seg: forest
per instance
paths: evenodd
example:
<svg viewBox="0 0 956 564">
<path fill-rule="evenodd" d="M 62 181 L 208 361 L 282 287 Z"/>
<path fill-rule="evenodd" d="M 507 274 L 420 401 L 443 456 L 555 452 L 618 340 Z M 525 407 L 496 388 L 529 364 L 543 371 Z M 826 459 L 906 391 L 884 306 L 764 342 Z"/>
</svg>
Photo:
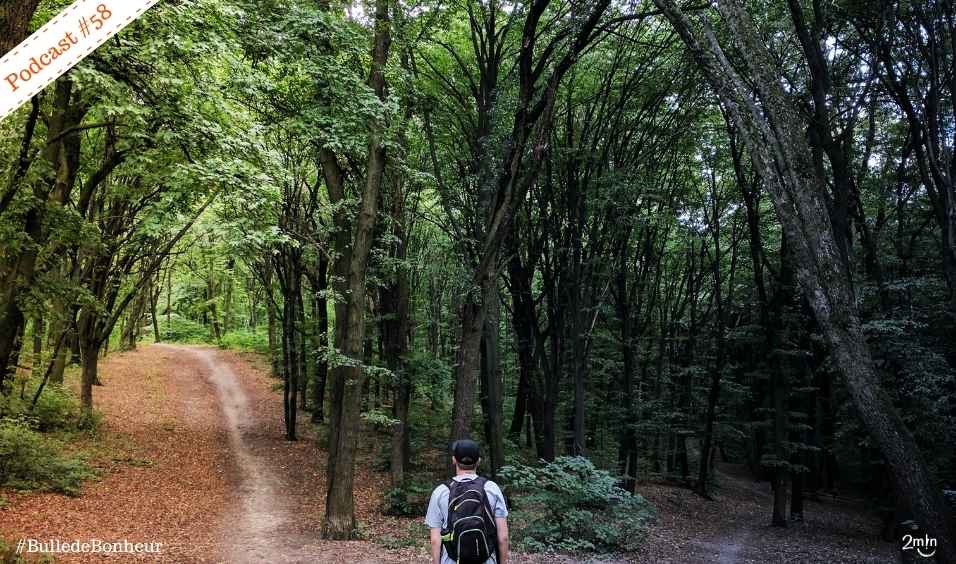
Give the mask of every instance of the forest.
<svg viewBox="0 0 956 564">
<path fill-rule="evenodd" d="M 111 526 L 84 501 L 168 487 L 184 497 L 178 528 L 215 528 L 196 515 L 229 515 L 225 497 L 237 496 L 245 553 L 165 542 L 170 562 L 426 562 L 423 519 L 432 489 L 453 475 L 447 445 L 470 437 L 481 445 L 480 473 L 501 484 L 510 507 L 514 562 L 581 561 L 603 553 L 609 562 L 956 562 L 956 4 L 951 0 L 163 0 L 0 123 L 0 562 L 21 562 L 11 545 L 20 538 L 131 538 L 153 518 L 107 504 Z M 70 5 L 66 0 L 0 1 L 0 57 Z M 285 525 L 262 528 L 277 501 Z M 164 482 L 177 468 L 203 482 Z"/>
</svg>

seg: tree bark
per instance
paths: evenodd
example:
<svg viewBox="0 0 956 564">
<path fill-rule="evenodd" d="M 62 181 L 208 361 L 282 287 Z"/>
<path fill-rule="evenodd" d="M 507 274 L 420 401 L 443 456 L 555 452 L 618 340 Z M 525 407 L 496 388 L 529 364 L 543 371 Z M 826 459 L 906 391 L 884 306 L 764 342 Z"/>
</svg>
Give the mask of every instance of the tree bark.
<svg viewBox="0 0 956 564">
<path fill-rule="evenodd" d="M 331 430 L 328 470 L 328 487 L 325 517 L 323 523 L 323 536 L 328 539 L 345 540 L 353 538 L 356 532 L 354 510 L 353 487 L 355 455 L 363 386 L 366 375 L 364 365 L 366 274 L 386 161 L 385 124 L 372 119 L 368 125 L 368 153 L 365 184 L 349 250 L 347 277 L 348 291 L 345 297 L 344 316 L 336 315 L 337 344 L 341 343 L 341 354 L 350 360 L 352 365 L 336 367 L 334 371 L 333 406 L 333 426 Z M 388 0 L 375 0 L 375 31 L 369 85 L 382 102 L 385 98 L 385 70 L 391 39 Z M 340 394 L 341 402 L 337 403 L 336 393 Z M 339 252 L 344 254 L 345 248 L 337 248 Z"/>
<path fill-rule="evenodd" d="M 488 460 L 485 466 L 493 478 L 497 476 L 498 469 L 504 465 L 504 452 L 501 405 L 501 371 L 499 359 L 499 339 L 500 303 L 496 286 L 490 294 L 483 297 L 486 312 L 482 334 L 481 351 L 482 403 L 484 418 Z"/>
<path fill-rule="evenodd" d="M 5 0 L 0 6 L 0 58 L 28 37 L 30 23 L 39 4 L 39 0 Z"/>
<path fill-rule="evenodd" d="M 328 288 L 328 261 L 324 256 L 320 256 L 317 272 L 313 280 L 313 340 L 315 375 L 313 393 L 313 409 L 311 418 L 313 423 L 322 423 L 324 419 L 324 410 L 328 365 L 327 356 L 329 323 L 328 312 L 328 301 L 326 295 Z"/>
</svg>

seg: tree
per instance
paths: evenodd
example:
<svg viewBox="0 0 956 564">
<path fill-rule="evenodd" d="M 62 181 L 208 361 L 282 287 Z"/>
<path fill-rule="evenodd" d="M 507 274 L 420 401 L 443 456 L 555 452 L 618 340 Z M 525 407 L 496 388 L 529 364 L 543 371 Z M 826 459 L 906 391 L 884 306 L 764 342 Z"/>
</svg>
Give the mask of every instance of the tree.
<svg viewBox="0 0 956 564">
<path fill-rule="evenodd" d="M 361 394 L 366 376 L 364 366 L 366 274 L 381 194 L 386 163 L 385 122 L 374 118 L 368 121 L 368 146 L 363 188 L 356 219 L 348 223 L 347 240 L 337 239 L 337 275 L 345 282 L 345 305 L 336 314 L 336 344 L 345 362 L 332 370 L 332 419 L 330 423 L 329 476 L 326 512 L 323 524 L 323 536 L 333 539 L 351 539 L 355 533 L 353 486 L 356 441 L 361 403 Z M 385 66 L 388 60 L 391 41 L 391 24 L 388 0 L 376 0 L 372 46 L 372 62 L 367 85 L 381 104 L 386 100 Z M 343 188 L 344 174 L 333 152 L 323 147 L 320 159 L 332 205 L 344 205 L 345 195 Z M 336 229 L 346 229 L 345 221 L 338 221 Z"/>
</svg>

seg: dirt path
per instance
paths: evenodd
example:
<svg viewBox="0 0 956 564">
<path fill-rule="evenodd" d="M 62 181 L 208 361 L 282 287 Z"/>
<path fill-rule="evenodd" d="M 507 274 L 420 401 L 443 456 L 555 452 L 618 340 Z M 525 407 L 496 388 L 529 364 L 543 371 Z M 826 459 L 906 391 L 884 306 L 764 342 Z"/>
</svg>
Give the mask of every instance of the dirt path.
<svg viewBox="0 0 956 564">
<path fill-rule="evenodd" d="M 7 538 L 162 542 L 162 554 L 121 556 L 69 555 L 57 558 L 62 562 L 221 562 L 242 564 L 268 562 L 417 562 L 425 555 L 421 547 L 389 551 L 376 542 L 329 542 L 320 540 L 319 530 L 324 506 L 326 456 L 311 426 L 302 423 L 302 441 L 283 441 L 281 399 L 273 390 L 273 381 L 251 356 L 205 347 L 154 345 L 129 353 L 112 354 L 100 365 L 104 387 L 96 389 L 96 403 L 104 418 L 97 440 L 78 445 L 95 451 L 94 462 L 103 476 L 85 486 L 80 497 L 3 491 L 10 502 L 0 510 L 0 534 Z M 412 521 L 382 517 L 379 510 L 383 478 L 370 470 L 369 452 L 362 451 L 357 466 L 356 511 L 371 539 L 388 531 L 405 532 Z"/>
<path fill-rule="evenodd" d="M 151 347 L 137 352 L 114 354 L 100 364 L 104 386 L 95 388 L 95 402 L 103 418 L 95 440 L 80 433 L 75 439 L 76 447 L 92 453 L 92 464 L 100 471 L 100 478 L 84 485 L 81 496 L 73 498 L 50 493 L 22 493 L 3 491 L 9 502 L 0 512 L 0 533 L 9 540 L 21 538 L 68 541 L 100 541 L 161 542 L 163 551 L 158 555 L 122 555 L 122 562 L 218 562 L 219 529 L 230 494 L 230 452 L 215 392 L 204 378 L 196 377 L 201 365 L 194 360 L 177 358 L 175 352 Z M 58 562 L 106 562 L 108 557 L 90 555 L 60 555 Z"/>
<path fill-rule="evenodd" d="M 179 356 L 194 355 L 200 358 L 205 366 L 205 376 L 215 389 L 219 404 L 224 416 L 232 456 L 238 468 L 238 496 L 241 508 L 238 517 L 223 529 L 223 552 L 229 562 L 250 563 L 267 561 L 281 554 L 283 561 L 292 561 L 286 547 L 307 545 L 304 538 L 296 544 L 283 532 L 290 517 L 286 496 L 282 495 L 281 483 L 272 471 L 269 464 L 250 451 L 243 436 L 243 428 L 255 428 L 257 421 L 249 416 L 249 401 L 236 376 L 228 365 L 216 360 L 213 352 L 206 349 L 191 349 L 164 347 L 176 352 Z"/>
<path fill-rule="evenodd" d="M 318 448 L 314 429 L 305 423 L 309 413 L 301 413 L 300 441 L 288 442 L 283 439 L 281 398 L 273 391 L 274 381 L 247 359 L 235 353 L 211 348 L 159 345 L 156 349 L 167 351 L 181 362 L 200 365 L 197 375 L 204 379 L 213 392 L 222 416 L 222 423 L 228 440 L 231 468 L 228 474 L 230 502 L 226 505 L 219 535 L 218 558 L 225 562 L 243 564 L 267 562 L 303 563 L 348 561 L 363 564 L 377 562 L 408 562 L 417 560 L 420 555 L 415 550 L 387 551 L 378 544 L 367 542 L 328 542 L 320 540 L 319 532 L 324 505 L 325 479 L 324 475 L 325 453 Z M 359 515 L 367 518 L 377 512 L 377 496 L 368 490 L 360 493 Z M 366 469 L 359 469 L 361 483 L 379 485 L 383 480 L 368 478 Z M 384 529 L 408 527 L 401 519 L 378 524 Z"/>
</svg>

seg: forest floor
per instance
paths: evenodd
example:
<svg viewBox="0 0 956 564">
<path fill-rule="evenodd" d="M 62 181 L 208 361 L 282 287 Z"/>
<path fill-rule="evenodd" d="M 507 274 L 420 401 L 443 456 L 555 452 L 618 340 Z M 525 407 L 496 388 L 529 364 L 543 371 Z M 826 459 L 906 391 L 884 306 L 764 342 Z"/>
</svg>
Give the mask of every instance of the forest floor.
<svg viewBox="0 0 956 564">
<path fill-rule="evenodd" d="M 162 543 L 162 553 L 118 556 L 61 555 L 57 562 L 166 562 L 187 563 L 332 562 L 369 563 L 427 562 L 425 531 L 419 520 L 382 516 L 381 497 L 387 475 L 374 469 L 375 440 L 360 444 L 356 481 L 356 511 L 367 541 L 323 542 L 319 534 L 324 505 L 326 455 L 306 412 L 301 414 L 300 441 L 283 441 L 282 405 L 268 371 L 257 356 L 204 347 L 153 345 L 131 352 L 112 354 L 100 364 L 104 387 L 95 389 L 97 405 L 104 417 L 96 436 L 81 439 L 75 447 L 91 453 L 90 462 L 100 471 L 100 478 L 86 485 L 78 498 L 49 493 L 0 492 L 7 500 L 0 510 L 0 537 L 8 539 L 99 540 Z M 658 506 L 659 519 L 637 561 L 643 564 L 851 562 L 855 564 L 893 562 L 893 545 L 877 540 L 878 523 L 854 505 L 807 502 L 807 521 L 784 530 L 767 527 L 770 489 L 737 475 L 725 465 L 715 502 L 705 501 L 684 489 L 644 483 L 640 491 Z M 517 556 L 515 563 L 580 561 L 569 557 Z M 592 561 L 614 564 L 634 559 L 606 558 Z"/>
<path fill-rule="evenodd" d="M 705 500 L 688 489 L 656 484 L 640 484 L 639 491 L 657 507 L 658 518 L 638 559 L 639 564 L 891 564 L 898 562 L 896 544 L 879 540 L 880 520 L 864 508 L 858 499 L 805 500 L 805 521 L 791 523 L 787 528 L 771 527 L 772 492 L 770 484 L 753 482 L 743 465 L 720 464 L 712 501 Z"/>
</svg>

